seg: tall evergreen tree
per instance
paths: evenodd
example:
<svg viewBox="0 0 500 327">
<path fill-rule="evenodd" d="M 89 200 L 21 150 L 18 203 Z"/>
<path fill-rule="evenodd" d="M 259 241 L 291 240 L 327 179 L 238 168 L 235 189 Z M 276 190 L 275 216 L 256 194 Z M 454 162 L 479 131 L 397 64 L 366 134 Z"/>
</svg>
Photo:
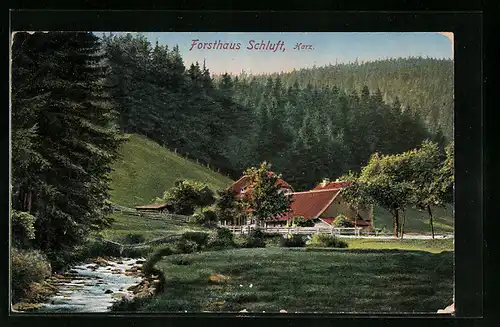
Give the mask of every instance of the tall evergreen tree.
<svg viewBox="0 0 500 327">
<path fill-rule="evenodd" d="M 106 201 L 109 197 L 108 175 L 111 170 L 111 163 L 116 157 L 120 140 L 113 122 L 114 112 L 109 102 L 105 77 L 108 69 L 97 37 L 91 33 L 52 33 L 17 33 L 14 38 L 13 52 L 20 55 L 13 58 L 12 87 L 16 94 L 12 109 L 13 117 L 24 111 L 30 110 L 31 122 L 36 124 L 36 133 L 30 146 L 36 155 L 29 159 L 21 155 L 13 157 L 14 165 L 36 161 L 36 165 L 29 164 L 29 168 L 21 175 L 34 177 L 29 181 L 38 181 L 27 185 L 20 174 L 13 174 L 14 191 L 12 207 L 17 210 L 28 211 L 36 217 L 36 245 L 45 251 L 55 251 L 80 243 L 91 230 L 101 228 L 108 223 L 104 214 Z M 15 119 L 12 126 L 13 131 L 20 131 L 25 127 Z M 33 105 L 37 100 L 34 94 L 43 95 L 43 101 Z M 25 206 L 24 195 L 27 191 L 30 205 Z M 32 64 L 22 59 L 32 57 Z M 28 83 L 24 77 L 31 79 Z"/>
</svg>

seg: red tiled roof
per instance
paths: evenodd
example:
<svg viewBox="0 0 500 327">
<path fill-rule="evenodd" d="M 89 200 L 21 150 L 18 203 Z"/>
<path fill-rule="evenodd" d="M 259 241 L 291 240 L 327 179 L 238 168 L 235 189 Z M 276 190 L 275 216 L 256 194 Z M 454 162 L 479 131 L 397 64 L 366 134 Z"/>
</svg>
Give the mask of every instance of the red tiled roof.
<svg viewBox="0 0 500 327">
<path fill-rule="evenodd" d="M 240 191 L 244 186 L 248 185 L 249 181 L 249 177 L 247 176 L 242 176 L 242 177 L 233 183 L 228 189 L 236 193 L 240 193 Z"/>
<path fill-rule="evenodd" d="M 292 193 L 293 203 L 291 204 L 291 208 L 294 216 L 302 216 L 307 219 L 311 219 L 316 218 L 332 203 L 335 198 L 341 191 L 337 189 L 333 189 L 331 190 L 327 190 L 300 192 Z"/>
<path fill-rule="evenodd" d="M 333 223 L 334 219 L 335 218 L 321 218 L 321 220 L 330 225 Z"/>
<path fill-rule="evenodd" d="M 344 188 L 351 184 L 350 183 L 350 182 L 339 181 L 337 182 L 330 182 L 325 184 L 321 183 L 316 186 L 313 190 L 325 190 L 330 189 L 328 190 L 339 189 Z"/>
<path fill-rule="evenodd" d="M 241 191 L 244 187 L 249 185 L 249 177 L 247 176 L 242 176 L 242 177 L 232 184 L 228 189 L 238 194 L 240 194 Z M 287 183 L 287 182 L 280 178 L 280 179 L 277 180 L 276 184 L 277 184 L 284 188 L 291 189 L 293 188 Z M 269 172 L 270 176 L 275 174 L 273 172 Z"/>
<path fill-rule="evenodd" d="M 313 219 L 318 218 L 321 213 L 328 208 L 333 201 L 340 192 L 340 190 L 328 190 L 312 191 L 289 193 L 292 197 L 293 201 L 291 205 L 291 212 L 285 214 L 276 219 L 270 219 L 281 221 L 290 219 L 293 216 L 302 216 L 307 219 Z"/>
</svg>

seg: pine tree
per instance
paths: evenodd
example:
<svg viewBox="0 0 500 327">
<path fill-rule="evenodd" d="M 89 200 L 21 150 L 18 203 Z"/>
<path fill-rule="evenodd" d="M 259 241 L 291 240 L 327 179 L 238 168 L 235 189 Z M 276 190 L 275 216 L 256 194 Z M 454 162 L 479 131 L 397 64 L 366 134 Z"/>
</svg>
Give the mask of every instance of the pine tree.
<svg viewBox="0 0 500 327">
<path fill-rule="evenodd" d="M 31 94 L 46 94 L 43 102 L 34 107 L 29 108 L 37 127 L 36 138 L 32 139 L 32 148 L 43 161 L 44 165 L 29 170 L 26 174 L 32 174 L 41 183 L 34 183 L 33 188 L 29 190 L 30 198 L 29 212 L 36 217 L 36 237 L 35 242 L 41 250 L 56 251 L 80 243 L 91 230 L 100 228 L 108 224 L 104 213 L 106 201 L 109 197 L 108 175 L 111 170 L 111 163 L 116 158 L 119 139 L 113 122 L 114 114 L 108 98 L 105 80 L 107 69 L 98 39 L 95 35 L 88 33 L 54 33 L 16 34 L 13 49 L 17 53 L 23 53 L 19 58 L 32 55 L 36 57 L 34 66 L 13 58 L 13 89 L 21 90 L 17 96 L 21 101 L 13 103 L 13 117 L 27 108 L 20 103 L 31 104 L 37 98 L 30 98 Z M 22 210 L 24 201 L 18 196 L 24 192 L 21 180 L 15 178 L 14 183 L 22 186 L 17 188 L 18 194 L 13 194 L 13 208 Z M 26 74 L 33 79 L 29 82 L 19 78 L 23 74 L 23 69 L 29 70 Z M 12 130 L 18 130 L 17 122 Z"/>
</svg>

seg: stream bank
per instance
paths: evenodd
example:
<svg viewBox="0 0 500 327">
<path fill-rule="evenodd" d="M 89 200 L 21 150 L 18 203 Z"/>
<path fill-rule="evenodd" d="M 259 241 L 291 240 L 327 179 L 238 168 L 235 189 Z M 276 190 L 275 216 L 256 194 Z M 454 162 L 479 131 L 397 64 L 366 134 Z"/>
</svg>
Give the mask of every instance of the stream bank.
<svg viewBox="0 0 500 327">
<path fill-rule="evenodd" d="M 113 304 L 121 300 L 131 300 L 136 298 L 152 296 L 161 283 L 155 276 L 145 276 L 142 270 L 142 265 L 146 259 L 118 258 L 106 258 L 98 257 L 72 267 L 62 274 L 53 274 L 46 282 L 54 288 L 54 294 L 46 301 L 42 303 L 25 305 L 32 311 L 43 313 L 108 312 Z M 19 312 L 24 309 L 22 305 L 17 307 Z"/>
</svg>

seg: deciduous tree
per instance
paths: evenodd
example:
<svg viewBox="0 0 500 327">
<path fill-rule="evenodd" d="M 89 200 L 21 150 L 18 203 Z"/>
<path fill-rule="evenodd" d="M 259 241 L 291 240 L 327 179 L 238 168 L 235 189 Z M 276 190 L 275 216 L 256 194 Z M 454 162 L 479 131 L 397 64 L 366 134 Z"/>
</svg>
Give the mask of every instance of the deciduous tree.
<svg viewBox="0 0 500 327">
<path fill-rule="evenodd" d="M 258 167 L 252 167 L 247 169 L 244 174 L 249 177 L 249 196 L 245 198 L 252 212 L 253 217 L 257 220 L 257 227 L 259 227 L 261 222 L 267 219 L 272 219 L 280 216 L 290 211 L 290 206 L 293 200 L 288 195 L 280 191 L 281 187 L 277 181 L 282 177 L 276 174 L 271 171 L 271 164 L 264 162 Z"/>
</svg>

